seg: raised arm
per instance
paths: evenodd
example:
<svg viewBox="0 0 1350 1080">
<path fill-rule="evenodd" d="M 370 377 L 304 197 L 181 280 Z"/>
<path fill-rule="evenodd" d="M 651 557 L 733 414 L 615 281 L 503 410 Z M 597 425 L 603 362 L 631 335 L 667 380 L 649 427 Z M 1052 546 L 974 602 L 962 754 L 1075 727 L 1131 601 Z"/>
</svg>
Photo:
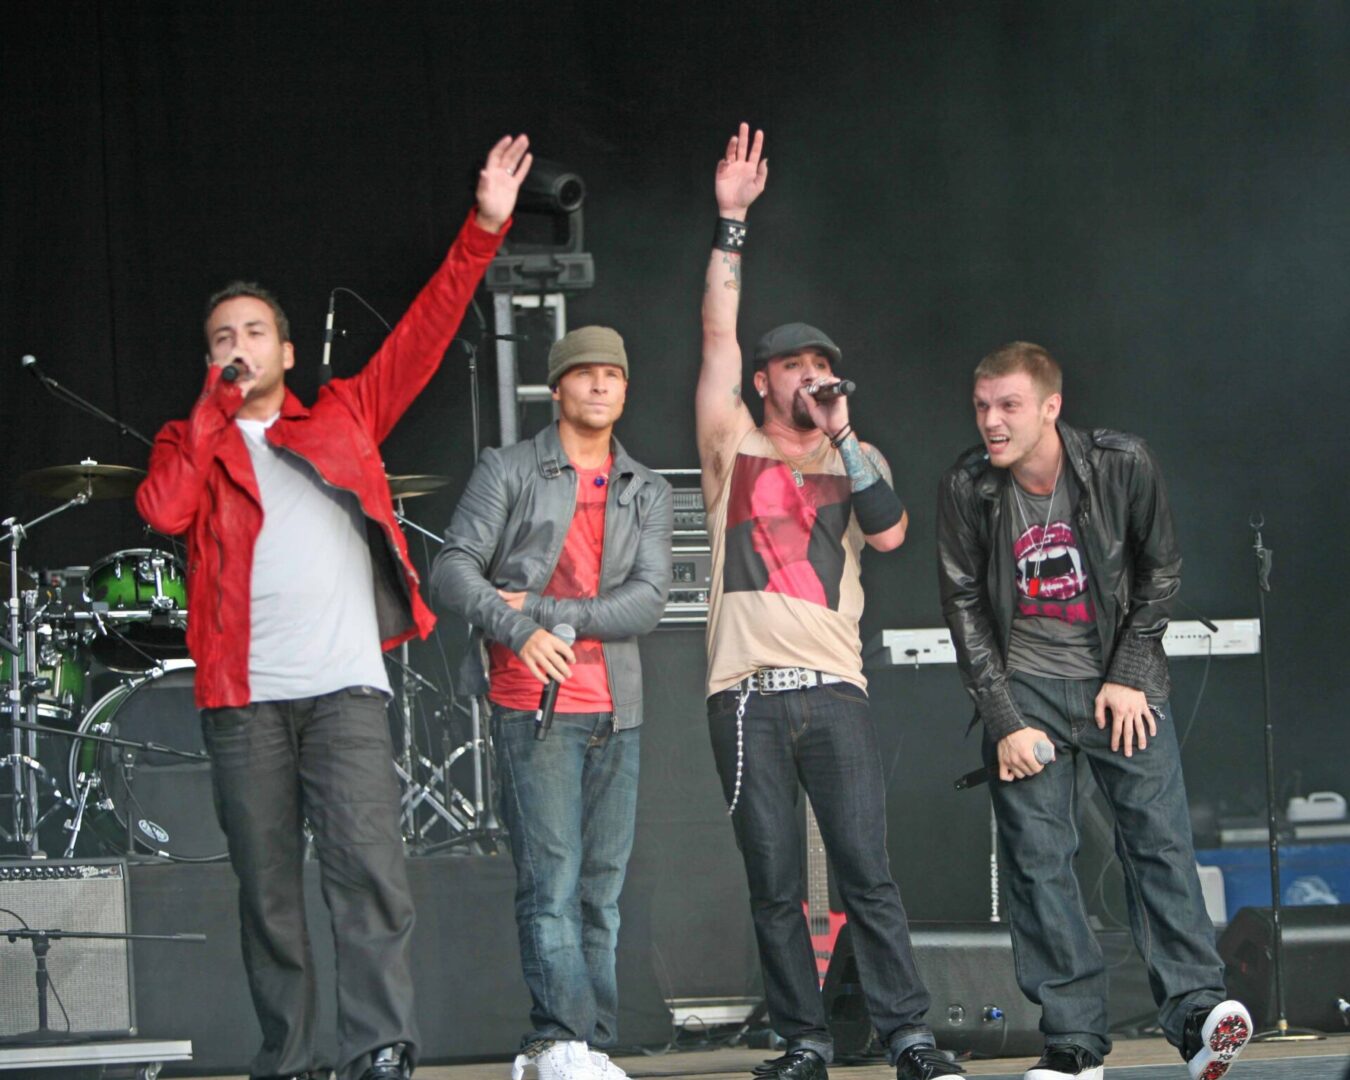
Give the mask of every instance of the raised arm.
<svg viewBox="0 0 1350 1080">
<path fill-rule="evenodd" d="M 327 389 L 344 398 L 369 430 L 376 443 L 382 442 L 436 371 L 461 322 L 463 314 L 507 231 L 520 187 L 532 163 L 527 136 L 503 137 L 490 151 L 478 178 L 475 207 L 462 227 L 445 260 L 362 371 L 351 379 L 335 380 Z"/>
<path fill-rule="evenodd" d="M 741 396 L 742 359 L 736 333 L 742 273 L 742 250 L 747 209 L 763 191 L 767 177 L 767 159 L 762 157 L 764 133 L 757 130 L 752 144 L 748 124 L 742 123 L 737 134 L 732 136 L 716 169 L 715 189 L 720 221 L 707 267 L 702 304 L 702 362 L 696 394 L 696 428 L 705 502 L 711 507 L 722 490 L 736 445 L 755 424 Z"/>
</svg>

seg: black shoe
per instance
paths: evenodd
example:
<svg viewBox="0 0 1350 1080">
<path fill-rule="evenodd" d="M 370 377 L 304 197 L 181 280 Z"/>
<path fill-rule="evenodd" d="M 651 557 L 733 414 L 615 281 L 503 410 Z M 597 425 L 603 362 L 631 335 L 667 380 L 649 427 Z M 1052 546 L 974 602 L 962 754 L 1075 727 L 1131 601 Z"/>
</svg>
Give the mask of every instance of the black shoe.
<svg viewBox="0 0 1350 1080">
<path fill-rule="evenodd" d="M 1046 1048 L 1039 1062 L 1024 1074 L 1023 1080 L 1102 1080 L 1104 1072 L 1103 1059 L 1083 1047 L 1073 1044 L 1061 1044 Z"/>
<path fill-rule="evenodd" d="M 934 1046 L 924 1044 L 908 1046 L 901 1054 L 897 1062 L 896 1072 L 897 1080 L 934 1080 L 939 1077 L 959 1075 L 965 1075 L 964 1069 L 957 1065 L 950 1055 Z"/>
<path fill-rule="evenodd" d="M 828 1074 L 825 1060 L 816 1052 L 809 1049 L 799 1049 L 775 1059 L 768 1060 L 753 1068 L 753 1075 L 764 1080 L 827 1080 Z"/>
<path fill-rule="evenodd" d="M 412 1065 L 404 1044 L 399 1043 L 378 1050 L 373 1054 L 371 1063 L 362 1075 L 360 1080 L 410 1080 L 412 1073 Z"/>
</svg>

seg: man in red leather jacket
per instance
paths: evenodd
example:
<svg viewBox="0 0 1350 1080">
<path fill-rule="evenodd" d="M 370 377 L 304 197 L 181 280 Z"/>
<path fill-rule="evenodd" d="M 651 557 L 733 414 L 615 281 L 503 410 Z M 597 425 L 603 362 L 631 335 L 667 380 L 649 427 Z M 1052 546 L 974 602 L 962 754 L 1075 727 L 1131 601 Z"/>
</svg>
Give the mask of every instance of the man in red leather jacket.
<svg viewBox="0 0 1350 1080">
<path fill-rule="evenodd" d="M 479 176 L 475 206 L 444 262 L 366 367 L 353 378 L 332 380 L 308 409 L 284 386 L 295 355 L 285 314 L 269 292 L 239 281 L 210 298 L 205 326 L 208 349 L 206 383 L 187 420 L 170 422 L 158 434 L 136 505 L 147 522 L 164 533 L 188 533 L 189 646 L 218 811 L 238 880 L 244 962 L 264 1041 L 250 1069 L 253 1077 L 310 1077 L 327 1073 L 317 1061 L 315 980 L 304 916 L 302 877 L 305 820 L 313 831 L 337 949 L 340 1080 L 398 1080 L 410 1076 L 417 1051 L 410 960 L 413 915 L 399 828 L 400 800 L 385 709 L 390 690 L 380 651 L 430 629 L 435 620 L 418 593 L 418 580 L 395 516 L 378 446 L 434 373 L 488 264 L 497 251 L 531 161 L 526 137 L 505 137 L 492 149 Z"/>
</svg>

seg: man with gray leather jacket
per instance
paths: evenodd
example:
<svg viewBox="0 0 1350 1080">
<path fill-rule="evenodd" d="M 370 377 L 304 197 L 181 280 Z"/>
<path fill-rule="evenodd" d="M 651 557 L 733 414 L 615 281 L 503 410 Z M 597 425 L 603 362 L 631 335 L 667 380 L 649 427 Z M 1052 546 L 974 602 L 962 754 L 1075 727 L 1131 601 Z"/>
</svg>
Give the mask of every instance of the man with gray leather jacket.
<svg viewBox="0 0 1350 1080">
<path fill-rule="evenodd" d="M 1008 903 L 1020 987 L 1041 1009 L 1046 1052 L 1023 1080 L 1100 1080 L 1111 1045 L 1107 1024 L 1107 974 L 1072 865 L 1078 846 L 1075 762 L 1084 758 L 1114 812 L 1135 942 L 1149 969 L 1162 1030 L 1188 1062 L 1192 1080 L 1218 1080 L 1251 1035 L 1251 1018 L 1240 1002 L 1225 1000 L 1223 971 L 1198 880 L 1178 746 L 1167 699 L 1171 687 L 1162 640 L 1180 580 L 1181 559 L 1159 467 L 1142 438 L 1105 430 L 1082 432 L 1060 421 L 1062 374 L 1048 351 L 1016 341 L 985 357 L 975 371 L 973 398 L 983 444 L 964 453 L 942 479 L 939 496 L 938 552 L 940 594 L 962 675 L 984 728 L 984 763 L 999 775 L 991 790 L 1005 863 Z"/>
<path fill-rule="evenodd" d="M 541 1080 L 616 1080 L 624 1075 L 598 1048 L 616 1042 L 617 996 L 615 969 L 619 898 L 634 834 L 643 697 L 637 637 L 655 628 L 662 614 L 670 584 L 673 499 L 669 483 L 631 458 L 612 434 L 627 397 L 628 361 L 620 335 L 608 328 L 589 325 L 567 334 L 550 350 L 548 380 L 561 417 L 528 442 L 484 451 L 454 514 L 432 573 L 433 593 L 443 607 L 467 618 L 487 645 L 489 687 L 502 816 L 508 830 L 517 873 L 516 914 L 524 976 L 532 997 L 531 1024 L 513 1068 L 514 1080 L 532 1065 Z M 560 683 L 551 728 L 536 722 L 542 691 L 551 679 Z M 575 644 L 561 628 L 565 623 L 575 631 Z"/>
</svg>

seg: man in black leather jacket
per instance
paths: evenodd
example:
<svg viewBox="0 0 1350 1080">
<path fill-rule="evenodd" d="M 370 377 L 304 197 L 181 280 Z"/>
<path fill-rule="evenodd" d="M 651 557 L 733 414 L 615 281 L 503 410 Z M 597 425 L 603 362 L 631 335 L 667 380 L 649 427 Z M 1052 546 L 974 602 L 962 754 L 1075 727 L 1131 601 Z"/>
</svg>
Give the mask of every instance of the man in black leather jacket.
<svg viewBox="0 0 1350 1080">
<path fill-rule="evenodd" d="M 1105 430 L 1081 431 L 1059 421 L 1062 377 L 1057 363 L 1039 346 L 1016 341 L 987 356 L 975 371 L 974 406 L 983 444 L 964 453 L 942 479 L 939 497 L 939 584 L 963 678 L 984 728 L 985 763 L 999 774 L 992 793 L 1007 872 L 1008 902 L 1020 987 L 1041 1009 L 1046 1053 L 1024 1080 L 1099 1080 L 1110 1045 L 1106 1006 L 1107 975 L 1072 866 L 1078 846 L 1075 763 L 1083 758 L 1114 811 L 1135 942 L 1149 967 L 1162 1029 L 1187 1060 L 1193 1080 L 1222 1077 L 1251 1034 L 1251 1019 L 1240 1003 L 1224 1000 L 1223 970 L 1197 876 L 1178 747 L 1168 700 L 1170 681 L 1162 641 L 1182 566 L 1163 482 L 1149 447 L 1139 437 Z"/>
</svg>

